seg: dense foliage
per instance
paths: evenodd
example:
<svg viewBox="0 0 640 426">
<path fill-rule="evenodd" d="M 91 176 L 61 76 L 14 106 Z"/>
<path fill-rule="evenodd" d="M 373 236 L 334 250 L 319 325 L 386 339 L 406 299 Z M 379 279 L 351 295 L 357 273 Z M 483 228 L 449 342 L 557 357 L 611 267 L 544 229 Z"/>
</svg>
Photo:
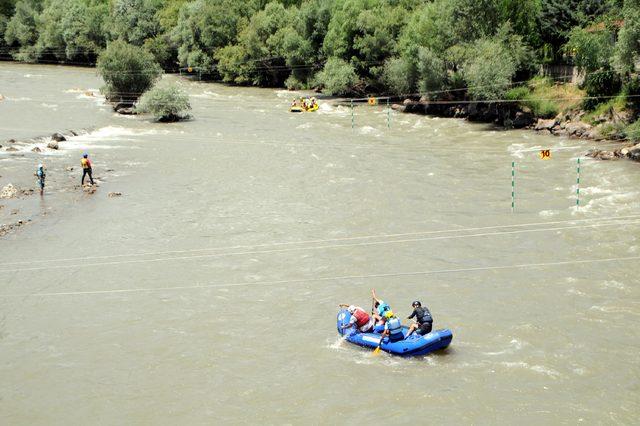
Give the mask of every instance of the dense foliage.
<svg viewBox="0 0 640 426">
<path fill-rule="evenodd" d="M 614 72 L 623 84 L 633 77 L 640 55 L 640 0 L 223 0 L 0 0 L 0 56 L 9 56 L 17 60 L 93 64 L 108 45 L 120 39 L 147 52 L 166 70 L 187 70 L 204 78 L 217 79 L 236 84 L 301 88 L 317 87 L 334 94 L 413 93 L 452 98 L 495 99 L 503 97 L 514 83 L 536 75 L 541 64 L 575 64 L 586 73 L 588 81 L 594 81 L 590 74 Z M 469 87 L 469 91 L 450 91 L 461 87 Z"/>
<path fill-rule="evenodd" d="M 105 82 L 105 87 L 101 90 L 109 100 L 115 102 L 134 102 L 160 78 L 162 71 L 151 53 L 140 47 L 129 44 L 122 40 L 118 40 L 110 43 L 98 59 L 97 70 Z"/>
<path fill-rule="evenodd" d="M 143 94 L 136 107 L 137 111 L 143 113 L 151 113 L 158 121 L 177 121 L 184 118 L 188 110 L 191 110 L 188 94 L 175 85 L 171 85 L 166 87 L 155 87 Z"/>
</svg>

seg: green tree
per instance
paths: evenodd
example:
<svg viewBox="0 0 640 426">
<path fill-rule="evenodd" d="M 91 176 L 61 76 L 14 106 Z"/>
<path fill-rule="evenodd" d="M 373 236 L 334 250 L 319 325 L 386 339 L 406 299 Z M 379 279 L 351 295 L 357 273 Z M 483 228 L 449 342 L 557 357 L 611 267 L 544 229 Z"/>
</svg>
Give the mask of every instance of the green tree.
<svg viewBox="0 0 640 426">
<path fill-rule="evenodd" d="M 142 95 L 135 109 L 141 113 L 151 113 L 158 121 L 165 122 L 171 122 L 178 121 L 185 118 L 186 114 L 191 108 L 188 94 L 184 91 L 174 84 L 166 87 L 154 87 Z"/>
<path fill-rule="evenodd" d="M 214 62 L 213 58 L 216 52 L 223 47 L 235 42 L 238 34 L 246 25 L 250 16 L 257 10 L 254 3 L 232 0 L 196 0 L 185 4 L 180 10 L 177 24 L 172 33 L 172 39 L 178 47 L 178 58 L 181 65 L 195 67 L 210 73 L 213 68 Z"/>
<path fill-rule="evenodd" d="M 7 24 L 4 36 L 5 42 L 9 45 L 20 47 L 22 48 L 34 45 L 37 40 L 37 21 L 40 10 L 38 1 L 34 0 L 21 0 L 16 4 L 14 14 Z"/>
<path fill-rule="evenodd" d="M 617 42 L 615 46 L 614 63 L 617 70 L 622 73 L 627 73 L 634 70 L 636 61 L 640 60 L 640 0 L 625 0 L 624 3 L 623 15 L 624 23 L 622 28 L 620 29 Z"/>
<path fill-rule="evenodd" d="M 340 58 L 333 57 L 328 59 L 322 71 L 317 74 L 317 81 L 323 88 L 324 92 L 330 95 L 343 95 L 352 92 L 355 86 L 358 82 L 358 77 L 353 66 Z"/>
<path fill-rule="evenodd" d="M 416 81 L 415 71 L 412 63 L 402 58 L 395 57 L 397 58 L 391 58 L 386 61 L 384 67 L 383 76 L 382 78 L 388 90 L 393 94 L 407 94 L 412 93 L 415 89 L 415 79 Z"/>
<path fill-rule="evenodd" d="M 380 0 L 347 0 L 343 2 L 336 2 L 331 17 L 324 42 L 323 49 L 326 55 L 340 58 L 351 63 L 360 75 L 368 77 L 378 77 L 382 72 L 382 63 L 388 58 L 394 55 L 397 49 L 397 39 L 408 17 L 407 11 L 402 7 Z"/>
<path fill-rule="evenodd" d="M 417 66 L 419 82 L 419 89 L 421 93 L 439 91 L 445 86 L 447 77 L 447 71 L 444 61 L 432 50 L 425 47 L 419 48 L 418 57 L 418 66 Z"/>
<path fill-rule="evenodd" d="M 538 24 L 538 18 L 542 10 L 542 0 L 499 0 L 498 4 L 501 22 L 509 22 L 515 34 L 522 36 L 526 43 L 533 47 L 539 47 L 541 44 L 541 37 Z"/>
<path fill-rule="evenodd" d="M 105 81 L 105 85 L 102 90 L 109 101 L 116 102 L 133 102 L 154 84 L 156 80 L 160 78 L 162 70 L 155 60 L 152 54 L 141 47 L 129 44 L 122 40 L 118 40 L 110 43 L 100 55 L 97 64 L 97 71 Z"/>
<path fill-rule="evenodd" d="M 161 9 L 162 5 L 162 0 L 113 0 L 110 21 L 110 31 L 112 39 L 116 39 L 120 38 L 132 44 L 140 46 L 144 44 L 145 40 L 155 37 L 160 31 L 160 23 L 157 14 Z"/>
<path fill-rule="evenodd" d="M 92 62 L 96 58 L 98 53 L 107 43 L 102 29 L 108 13 L 107 5 L 103 3 L 90 4 L 85 0 L 46 0 L 44 9 L 38 18 L 39 35 L 36 47 L 39 57 L 53 57 L 60 60 L 68 60 Z"/>
<path fill-rule="evenodd" d="M 568 42 L 565 47 L 566 51 L 574 58 L 574 62 L 580 70 L 584 70 L 590 72 L 605 68 L 609 68 L 610 64 L 611 55 L 614 45 L 614 39 L 613 34 L 606 30 L 591 30 L 577 27 L 570 31 Z"/>
<path fill-rule="evenodd" d="M 468 92 L 473 99 L 482 100 L 486 100 L 501 99 L 508 89 L 512 78 L 516 71 L 516 64 L 514 59 L 502 41 L 494 38 L 477 40 L 471 48 L 467 61 L 464 65 L 463 72 L 464 78 L 468 85 Z"/>
</svg>

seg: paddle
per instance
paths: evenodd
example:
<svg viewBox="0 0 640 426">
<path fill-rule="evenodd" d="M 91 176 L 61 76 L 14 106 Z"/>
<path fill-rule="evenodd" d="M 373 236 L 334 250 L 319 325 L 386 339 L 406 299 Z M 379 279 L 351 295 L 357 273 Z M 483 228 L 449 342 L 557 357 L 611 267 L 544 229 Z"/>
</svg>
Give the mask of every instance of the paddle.
<svg viewBox="0 0 640 426">
<path fill-rule="evenodd" d="M 373 355 L 377 355 L 379 354 L 381 350 L 381 346 L 383 342 L 385 336 L 383 335 L 382 335 L 379 342 L 377 346 L 374 350 L 373 353 Z"/>
</svg>

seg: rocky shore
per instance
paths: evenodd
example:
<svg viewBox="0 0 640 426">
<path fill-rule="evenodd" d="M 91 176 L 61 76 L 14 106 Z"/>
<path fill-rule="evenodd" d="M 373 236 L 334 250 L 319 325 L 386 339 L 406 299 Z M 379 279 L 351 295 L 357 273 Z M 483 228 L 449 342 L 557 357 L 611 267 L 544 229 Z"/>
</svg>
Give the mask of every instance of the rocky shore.
<svg viewBox="0 0 640 426">
<path fill-rule="evenodd" d="M 86 184 L 82 187 L 79 182 L 82 172 L 79 166 L 69 165 L 78 162 L 68 156 L 57 156 L 45 155 L 47 151 L 56 151 L 64 149 L 64 144 L 70 139 L 88 132 L 88 130 L 75 131 L 70 129 L 62 132 L 57 132 L 50 135 L 18 140 L 10 139 L 0 143 L 0 150 L 5 152 L 5 160 L 15 159 L 19 163 L 13 163 L 12 167 L 3 168 L 3 172 L 0 176 L 0 238 L 34 222 L 37 217 L 49 214 L 51 208 L 41 202 L 34 173 L 36 165 L 40 162 L 44 164 L 47 172 L 46 183 L 43 199 L 54 195 L 54 199 L 61 195 L 70 202 L 77 202 L 84 196 L 92 196 L 97 193 L 99 188 L 107 179 L 106 175 L 115 171 L 110 168 L 105 168 L 103 164 L 96 171 L 94 167 L 94 177 L 95 185 Z M 26 168 L 17 165 L 23 163 L 25 157 L 32 159 L 33 163 Z M 109 198 L 120 197 L 122 193 L 113 191 L 104 195 Z"/>
<path fill-rule="evenodd" d="M 623 139 L 622 135 L 615 130 L 623 123 L 629 121 L 630 117 L 624 114 L 611 111 L 592 119 L 595 125 L 588 124 L 580 120 L 586 115 L 585 111 L 577 111 L 570 113 L 562 114 L 550 119 L 537 118 L 529 109 L 519 106 L 516 102 L 472 103 L 458 103 L 454 101 L 432 101 L 425 98 L 417 100 L 407 99 L 401 104 L 393 104 L 392 109 L 401 112 L 431 115 L 452 118 L 464 118 L 470 121 L 490 123 L 509 129 L 530 129 L 538 132 L 577 139 L 581 139 L 597 141 L 618 141 L 622 145 L 613 151 L 601 150 L 591 150 L 586 154 L 594 158 L 606 160 L 625 158 L 640 162 L 640 144 L 635 144 Z"/>
</svg>

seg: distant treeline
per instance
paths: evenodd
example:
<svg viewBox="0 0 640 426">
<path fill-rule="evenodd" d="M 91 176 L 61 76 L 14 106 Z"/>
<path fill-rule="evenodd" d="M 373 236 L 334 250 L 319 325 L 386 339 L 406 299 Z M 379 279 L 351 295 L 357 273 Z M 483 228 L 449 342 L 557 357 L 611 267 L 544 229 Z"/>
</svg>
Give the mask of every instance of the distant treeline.
<svg viewBox="0 0 640 426">
<path fill-rule="evenodd" d="M 418 92 L 453 98 L 464 96 L 480 99 L 500 99 L 513 82 L 528 79 L 545 63 L 572 63 L 598 78 L 598 84 L 618 84 L 618 90 L 634 71 L 640 48 L 640 0 L 230 0 L 0 0 L 0 55 L 20 61 L 49 63 L 94 64 L 101 51 L 112 41 L 120 39 L 148 50 L 164 69 L 174 71 L 180 68 L 207 78 L 238 84 L 295 88 L 321 87 L 328 94 L 378 93 L 405 94 Z"/>
</svg>

